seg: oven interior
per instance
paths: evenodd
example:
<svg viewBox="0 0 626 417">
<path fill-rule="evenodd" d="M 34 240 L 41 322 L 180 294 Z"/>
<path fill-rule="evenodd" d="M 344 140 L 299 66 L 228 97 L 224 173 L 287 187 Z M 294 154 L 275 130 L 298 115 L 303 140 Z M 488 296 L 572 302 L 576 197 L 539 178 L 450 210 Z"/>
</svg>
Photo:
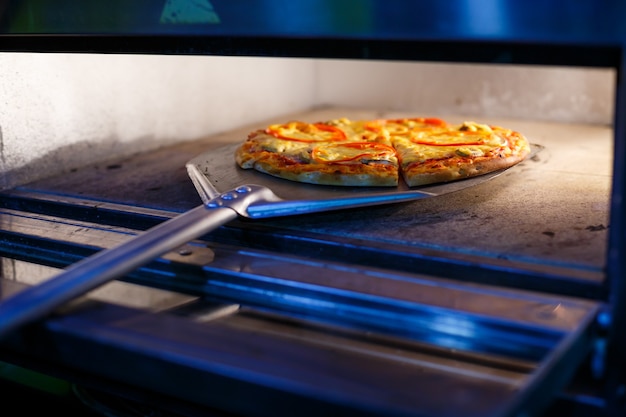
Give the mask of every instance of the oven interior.
<svg viewBox="0 0 626 417">
<path fill-rule="evenodd" d="M 379 38 L 353 37 L 333 27 L 334 47 L 323 48 L 329 37 L 265 31 L 261 37 L 235 26 L 209 33 L 178 33 L 98 35 L 67 36 L 50 25 L 46 34 L 5 33 L 2 62 L 28 63 L 83 59 L 99 65 L 132 62 L 125 70 L 138 71 L 168 63 L 202 69 L 228 64 L 229 70 L 255 67 L 257 75 L 241 70 L 210 85 L 230 100 L 212 106 L 211 127 L 179 137 L 104 141 L 96 134 L 91 142 L 58 146 L 58 151 L 35 159 L 17 146 L 19 129 L 4 128 L 3 161 L 10 167 L 14 150 L 25 162 L 5 171 L 0 201 L 0 301 L 56 275 L 60 270 L 102 250 L 113 247 L 202 203 L 185 170 L 185 163 L 199 154 L 239 142 L 253 129 L 276 120 L 398 117 L 418 112 L 460 121 L 470 117 L 517 128 L 543 149 L 533 157 L 487 183 L 444 196 L 412 202 L 259 221 L 237 219 L 55 310 L 52 314 L 9 335 L 0 345 L 4 368 L 22 367 L 70 381 L 79 399 L 98 411 L 121 402 L 183 415 L 334 415 L 507 416 L 594 413 L 608 415 L 622 410 L 624 336 L 618 332 L 624 320 L 623 190 L 624 186 L 623 49 L 609 42 L 565 41 L 552 34 L 519 42 L 505 33 L 496 39 L 456 35 L 453 40 L 438 34 L 374 32 Z M 232 18 L 233 8 L 215 0 L 205 18 L 243 25 L 252 13 Z M 285 104 L 271 107 L 282 96 L 264 84 L 263 69 L 282 73 Z M 560 96 L 567 85 L 568 79 L 589 81 L 603 92 Z M 153 131 L 167 133 L 167 105 Z M 96 94 L 98 75 L 86 79 L 95 85 L 85 96 Z M 264 97 L 248 99 L 247 87 Z M 314 21 L 303 29 L 313 31 L 322 23 Z M 302 9 L 285 11 L 301 17 Z M 373 1 L 377 11 L 388 8 Z"/>
</svg>

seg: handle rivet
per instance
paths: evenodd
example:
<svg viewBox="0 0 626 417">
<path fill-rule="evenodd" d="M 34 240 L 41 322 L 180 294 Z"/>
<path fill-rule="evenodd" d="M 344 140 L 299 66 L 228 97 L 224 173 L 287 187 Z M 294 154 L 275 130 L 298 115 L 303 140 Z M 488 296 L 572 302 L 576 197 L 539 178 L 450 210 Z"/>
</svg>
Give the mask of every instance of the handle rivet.
<svg viewBox="0 0 626 417">
<path fill-rule="evenodd" d="M 237 198 L 238 198 L 237 194 L 230 192 L 220 195 L 223 200 L 233 200 Z"/>
<path fill-rule="evenodd" d="M 246 185 L 235 188 L 235 192 L 238 193 L 243 194 L 248 193 L 252 191 L 252 188 L 249 186 Z"/>
<path fill-rule="evenodd" d="M 224 204 L 221 200 L 217 199 L 218 200 L 213 200 L 207 203 L 207 206 L 210 208 L 217 208 L 223 206 Z"/>
</svg>

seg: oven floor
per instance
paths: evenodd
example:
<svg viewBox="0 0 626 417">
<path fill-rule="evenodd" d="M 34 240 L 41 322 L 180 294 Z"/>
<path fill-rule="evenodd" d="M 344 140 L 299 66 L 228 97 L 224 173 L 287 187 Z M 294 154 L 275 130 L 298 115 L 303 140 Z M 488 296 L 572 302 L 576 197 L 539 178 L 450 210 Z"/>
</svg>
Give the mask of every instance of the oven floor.
<svg viewBox="0 0 626 417">
<path fill-rule="evenodd" d="M 459 258 L 478 256 L 506 264 L 524 265 L 532 269 L 564 268 L 577 278 L 602 281 L 606 254 L 612 167 L 612 130 L 606 126 L 576 125 L 517 120 L 477 120 L 510 127 L 524 133 L 532 142 L 546 147 L 539 154 L 488 183 L 456 193 L 410 203 L 262 221 L 264 227 L 300 232 L 321 234 L 331 240 L 335 237 L 354 239 L 382 246 L 387 244 L 435 251 Z M 186 173 L 185 163 L 199 154 L 221 146 L 241 141 L 257 126 L 246 126 L 229 132 L 149 152 L 78 168 L 59 175 L 26 184 L 18 189 L 48 195 L 61 195 L 96 201 L 105 201 L 177 212 L 185 211 L 202 203 Z M 371 111 L 330 108 L 284 116 L 281 120 L 299 119 L 313 121 L 341 117 L 357 118 L 396 117 L 403 113 L 379 113 Z M 458 122 L 472 118 L 442 115 L 446 119 Z"/>
</svg>

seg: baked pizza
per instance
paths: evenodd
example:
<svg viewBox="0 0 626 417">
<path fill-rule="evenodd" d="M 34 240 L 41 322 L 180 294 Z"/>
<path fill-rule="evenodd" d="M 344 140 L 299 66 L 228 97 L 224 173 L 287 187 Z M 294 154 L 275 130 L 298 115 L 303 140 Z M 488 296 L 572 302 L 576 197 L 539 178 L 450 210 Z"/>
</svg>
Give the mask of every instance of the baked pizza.
<svg viewBox="0 0 626 417">
<path fill-rule="evenodd" d="M 353 121 L 345 118 L 315 123 L 296 121 L 280 124 L 274 124 L 250 133 L 247 139 L 235 152 L 235 161 L 242 169 L 253 169 L 260 172 L 293 181 L 316 184 L 347 186 L 397 186 L 401 177 L 409 187 L 464 179 L 511 167 L 525 159 L 530 152 L 529 142 L 521 133 L 501 127 L 468 121 L 460 124 L 450 124 L 439 118 L 420 118 L 360 120 Z"/>
</svg>

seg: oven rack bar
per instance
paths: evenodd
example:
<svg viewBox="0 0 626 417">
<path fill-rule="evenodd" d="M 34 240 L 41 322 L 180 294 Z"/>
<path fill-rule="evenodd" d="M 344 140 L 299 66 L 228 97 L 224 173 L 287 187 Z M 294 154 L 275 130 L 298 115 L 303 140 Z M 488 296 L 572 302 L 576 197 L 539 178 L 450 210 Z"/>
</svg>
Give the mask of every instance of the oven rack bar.
<svg viewBox="0 0 626 417">
<path fill-rule="evenodd" d="M 154 313 L 91 300 L 82 300 L 61 309 L 45 320 L 22 329 L 2 344 L 0 353 L 4 358 L 36 364 L 43 362 L 44 369 L 85 385 L 105 390 L 120 389 L 125 397 L 137 389 L 148 393 L 148 403 L 170 399 L 167 405 L 205 407 L 248 415 L 292 415 L 295 408 L 303 415 L 376 415 L 397 416 L 459 414 L 474 416 L 514 416 L 546 404 L 571 377 L 575 364 L 587 355 L 594 332 L 593 322 L 597 306 L 590 305 L 572 330 L 556 340 L 548 353 L 539 359 L 522 361 L 470 354 L 369 331 L 333 326 L 313 320 L 251 307 L 227 308 L 224 314 L 214 314 L 219 306 L 199 300 L 195 306 Z M 20 283 L 0 279 L 3 296 L 19 290 Z M 245 403 L 225 400 L 234 393 L 246 393 Z M 203 307 L 211 311 L 203 316 Z M 551 373 L 553 366 L 560 372 Z"/>
<path fill-rule="evenodd" d="M 542 309 L 566 308 L 562 297 L 556 299 L 528 293 L 513 292 L 487 287 L 471 291 L 455 281 L 439 280 L 432 284 L 430 276 L 406 273 L 303 257 L 213 243 L 207 244 L 198 242 L 187 250 L 205 252 L 205 244 L 213 254 L 205 264 L 194 264 L 178 253 L 169 254 L 130 274 L 125 280 L 143 285 L 262 307 L 277 308 L 320 319 L 394 334 L 407 333 L 403 336 L 421 339 L 432 337 L 455 348 L 466 344 L 479 351 L 494 349 L 494 353 L 535 358 L 545 354 L 544 348 L 554 341 L 550 326 L 551 314 L 546 322 L 535 318 L 543 316 Z M 49 266 L 62 267 L 105 248 L 117 245 L 130 237 L 134 231 L 117 228 L 95 228 L 81 222 L 60 221 L 53 218 L 24 216 L 6 211 L 2 213 L 2 224 L 0 254 L 28 261 L 36 260 Z M 467 313 L 474 329 L 468 339 L 461 332 L 448 341 L 444 330 L 439 338 L 437 328 L 445 328 L 447 322 L 466 325 L 448 305 L 428 307 L 415 304 L 420 298 L 433 300 L 453 297 L 455 306 L 463 300 L 484 296 L 489 300 L 493 293 L 505 298 L 507 309 L 495 312 L 475 310 Z M 530 314 L 539 329 L 518 327 L 507 332 L 504 316 L 515 322 L 517 317 Z M 441 316 L 441 324 L 431 328 L 424 327 L 434 315 Z M 544 307 L 535 306 L 531 301 L 543 300 Z M 578 300 L 570 314 L 578 315 Z M 416 299 L 406 298 L 408 294 L 423 294 Z M 472 335 L 477 331 L 485 334 L 478 339 Z M 54 236 L 46 235 L 45 230 L 52 230 Z M 427 329 L 416 333 L 415 328 Z M 514 305 L 522 310 L 515 312 Z"/>
<path fill-rule="evenodd" d="M 484 258 L 476 254 L 468 255 L 388 243 L 346 237 L 322 235 L 314 232 L 283 230 L 257 223 L 243 222 L 236 220 L 204 237 L 208 241 L 256 249 L 308 256 L 313 252 L 317 258 L 332 261 L 347 261 L 357 265 L 397 270 L 403 272 L 416 272 L 490 285 L 494 285 L 597 300 L 606 300 L 607 290 L 603 271 L 564 266 Z M 118 203 L 30 190 L 23 188 L 0 192 L 0 208 L 13 209 L 19 212 L 55 216 L 61 219 L 84 221 L 97 227 L 123 227 L 138 231 L 145 230 L 175 216 L 177 212 Z M 52 259 L 64 259 L 68 252 L 61 252 Z M 34 248 L 26 252 L 33 256 L 37 252 Z M 68 263 L 60 263 L 58 267 L 65 267 Z M 63 250 L 71 252 L 70 247 Z M 73 258 L 72 263 L 80 259 Z"/>
</svg>

